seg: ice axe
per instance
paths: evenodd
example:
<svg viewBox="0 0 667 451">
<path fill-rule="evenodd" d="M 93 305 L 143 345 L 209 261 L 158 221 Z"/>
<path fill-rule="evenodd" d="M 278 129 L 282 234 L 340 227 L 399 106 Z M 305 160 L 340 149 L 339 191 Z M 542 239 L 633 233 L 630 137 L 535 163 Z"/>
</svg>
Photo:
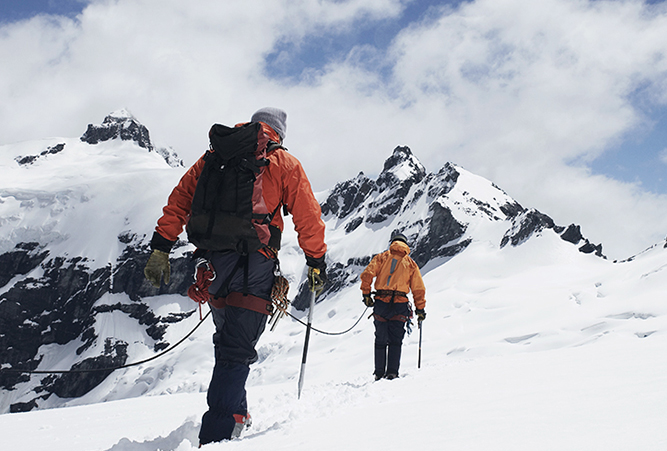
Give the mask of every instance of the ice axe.
<svg viewBox="0 0 667 451">
<path fill-rule="evenodd" d="M 418 319 L 419 337 L 419 341 L 418 360 L 418 370 L 421 366 L 422 344 L 422 321 Z"/>
<path fill-rule="evenodd" d="M 303 352 L 299 378 L 298 385 L 298 399 L 300 399 L 300 395 L 302 390 L 304 379 L 305 368 L 310 334 L 312 326 L 312 320 L 316 294 L 315 288 L 315 284 L 311 282 L 311 294 L 307 325 Z M 315 268 L 313 271 L 317 271 Z"/>
</svg>

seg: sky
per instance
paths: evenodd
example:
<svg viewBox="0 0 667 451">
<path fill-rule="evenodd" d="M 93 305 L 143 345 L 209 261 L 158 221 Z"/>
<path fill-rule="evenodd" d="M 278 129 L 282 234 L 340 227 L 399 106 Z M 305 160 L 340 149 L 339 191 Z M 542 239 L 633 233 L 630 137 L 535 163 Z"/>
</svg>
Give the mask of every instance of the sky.
<svg viewBox="0 0 667 451">
<path fill-rule="evenodd" d="M 576 222 L 591 241 L 604 244 L 604 251 L 611 259 L 626 258 L 665 238 L 667 231 L 667 181 L 664 176 L 667 163 L 667 5 L 662 1 L 620 0 L 500 0 L 444 1 L 376 0 L 321 1 L 199 0 L 185 3 L 177 0 L 84 0 L 3 2 L 0 8 L 0 145 L 52 136 L 79 137 L 90 123 L 100 123 L 108 113 L 124 107 L 150 129 L 155 144 L 173 147 L 189 166 L 207 147 L 207 131 L 214 122 L 229 124 L 244 121 L 262 106 L 277 106 L 288 111 L 287 148 L 302 161 L 316 191 L 324 190 L 361 172 L 374 177 L 395 146 L 407 145 L 432 173 L 450 161 L 493 181 L 524 206 L 543 211 L 563 226 Z"/>
</svg>

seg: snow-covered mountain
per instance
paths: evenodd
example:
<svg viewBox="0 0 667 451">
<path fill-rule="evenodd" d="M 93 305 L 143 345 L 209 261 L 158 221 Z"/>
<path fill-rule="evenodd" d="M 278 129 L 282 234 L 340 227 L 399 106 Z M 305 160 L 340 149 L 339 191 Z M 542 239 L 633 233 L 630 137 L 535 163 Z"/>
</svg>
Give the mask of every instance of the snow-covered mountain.
<svg viewBox="0 0 667 451">
<path fill-rule="evenodd" d="M 171 149 L 152 146 L 148 129 L 122 109 L 108 116 L 101 125 L 89 125 L 81 138 L 52 138 L 0 147 L 0 165 L 3 174 L 0 189 L 0 338 L 2 368 L 39 369 L 108 367 L 124 363 L 134 353 L 134 341 L 153 352 L 168 346 L 164 338 L 167 327 L 192 315 L 189 304 L 187 311 L 175 310 L 162 314 L 142 299 L 159 294 L 184 293 L 190 281 L 190 260 L 176 254 L 173 284 L 159 292 L 144 281 L 141 268 L 147 257 L 146 237 L 169 191 L 184 169 L 182 163 Z M 0 412 L 28 410 L 40 405 L 58 405 L 53 398 L 75 398 L 86 393 L 106 377 L 108 373 L 67 374 L 41 378 L 1 372 L 0 384 L 3 390 Z M 117 332 L 120 321 L 128 321 L 138 340 Z"/>
<path fill-rule="evenodd" d="M 361 173 L 354 179 L 342 182 L 321 196 L 323 216 L 327 225 L 327 242 L 330 248 L 328 272 L 332 279 L 326 292 L 331 294 L 355 283 L 359 274 L 374 255 L 385 250 L 390 237 L 397 231 L 407 236 L 411 246 L 411 256 L 425 273 L 441 265 L 462 252 L 474 241 L 486 241 L 499 249 L 509 246 L 518 246 L 533 237 L 548 234 L 558 235 L 564 241 L 563 248 L 575 246 L 580 252 L 603 257 L 601 244 L 595 245 L 581 235 L 580 226 L 572 224 L 566 227 L 556 225 L 550 217 L 534 209 L 527 209 L 491 182 L 451 163 L 447 163 L 436 173 L 429 173 L 408 147 L 397 147 L 385 162 L 383 169 L 375 181 Z M 299 308 L 305 308 L 308 299 L 303 288 L 293 303 Z"/>
<path fill-rule="evenodd" d="M 149 255 L 148 242 L 165 200 L 185 169 L 173 150 L 153 146 L 147 129 L 126 111 L 112 113 L 99 125 L 89 125 L 82 138 L 52 138 L 0 147 L 0 317 L 0 363 L 2 369 L 57 370 L 103 368 L 134 362 L 151 356 L 182 338 L 200 320 L 192 302 L 184 295 L 192 278 L 191 245 L 180 241 L 172 254 L 172 283 L 158 290 L 145 282 L 142 269 Z M 438 303 L 442 292 L 486 276 L 509 279 L 546 265 L 575 262 L 579 271 L 604 268 L 614 272 L 615 264 L 604 259 L 601 245 L 594 245 L 582 236 L 578 225 L 558 226 L 545 213 L 525 208 L 491 182 L 449 162 L 436 173 L 428 173 L 408 147 L 397 147 L 385 162 L 383 169 L 375 181 L 361 174 L 319 195 L 327 228 L 329 283 L 317 306 L 327 311 L 331 327 L 342 324 L 359 309 L 358 276 L 373 255 L 385 249 L 392 233 L 399 230 L 409 238 L 414 256 L 427 280 L 427 300 Z M 17 412 L 156 394 L 206 391 L 211 363 L 210 339 L 188 342 L 157 362 L 114 372 L 31 375 L 0 371 L 0 412 Z M 305 307 L 303 292 L 304 260 L 288 220 L 280 256 L 282 269 L 290 282 L 296 315 Z M 297 344 L 289 335 L 272 336 L 260 351 L 259 371 L 250 377 L 253 384 L 282 382 L 286 376 L 268 364 L 296 352 Z M 529 327 L 502 338 L 511 342 L 524 342 L 545 332 Z M 581 290 L 566 298 L 579 305 L 598 295 Z M 665 259 L 662 245 L 649 252 L 657 262 Z M 463 352 L 475 346 L 468 344 L 447 352 Z M 506 258 L 514 263 L 494 267 Z M 299 323 L 280 328 L 295 330 Z"/>
</svg>

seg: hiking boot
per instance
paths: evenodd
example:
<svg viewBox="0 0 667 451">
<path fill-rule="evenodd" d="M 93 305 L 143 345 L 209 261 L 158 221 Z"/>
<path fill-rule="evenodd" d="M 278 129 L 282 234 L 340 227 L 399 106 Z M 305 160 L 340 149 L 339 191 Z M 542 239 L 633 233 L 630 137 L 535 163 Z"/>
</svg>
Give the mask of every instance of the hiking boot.
<svg viewBox="0 0 667 451">
<path fill-rule="evenodd" d="M 391 380 L 398 378 L 398 375 L 394 373 L 387 373 L 385 377 L 386 379 Z"/>
<path fill-rule="evenodd" d="M 375 374 L 374 372 L 374 377 L 376 382 L 377 381 L 383 378 L 384 376 L 384 374 L 381 374 L 376 372 Z"/>
<path fill-rule="evenodd" d="M 231 434 L 231 439 L 238 438 L 240 437 L 242 432 L 244 428 L 251 427 L 252 421 L 250 416 L 248 412 L 246 415 L 234 414 L 233 416 L 236 423 L 233 430 Z"/>
</svg>

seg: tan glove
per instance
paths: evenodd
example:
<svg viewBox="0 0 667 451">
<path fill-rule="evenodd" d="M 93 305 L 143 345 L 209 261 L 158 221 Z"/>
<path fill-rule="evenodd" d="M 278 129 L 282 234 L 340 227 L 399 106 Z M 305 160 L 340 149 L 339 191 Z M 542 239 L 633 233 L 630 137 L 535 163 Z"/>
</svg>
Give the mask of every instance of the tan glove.
<svg viewBox="0 0 667 451">
<path fill-rule="evenodd" d="M 155 287 L 159 289 L 162 278 L 164 278 L 164 283 L 169 285 L 170 279 L 170 271 L 169 254 L 165 252 L 155 249 L 152 253 L 144 269 L 145 278 Z"/>
<path fill-rule="evenodd" d="M 319 296 L 323 290 L 327 279 L 325 270 L 321 270 L 317 268 L 312 267 L 308 267 L 308 279 L 309 287 L 310 291 L 314 291 L 317 297 Z"/>
</svg>

